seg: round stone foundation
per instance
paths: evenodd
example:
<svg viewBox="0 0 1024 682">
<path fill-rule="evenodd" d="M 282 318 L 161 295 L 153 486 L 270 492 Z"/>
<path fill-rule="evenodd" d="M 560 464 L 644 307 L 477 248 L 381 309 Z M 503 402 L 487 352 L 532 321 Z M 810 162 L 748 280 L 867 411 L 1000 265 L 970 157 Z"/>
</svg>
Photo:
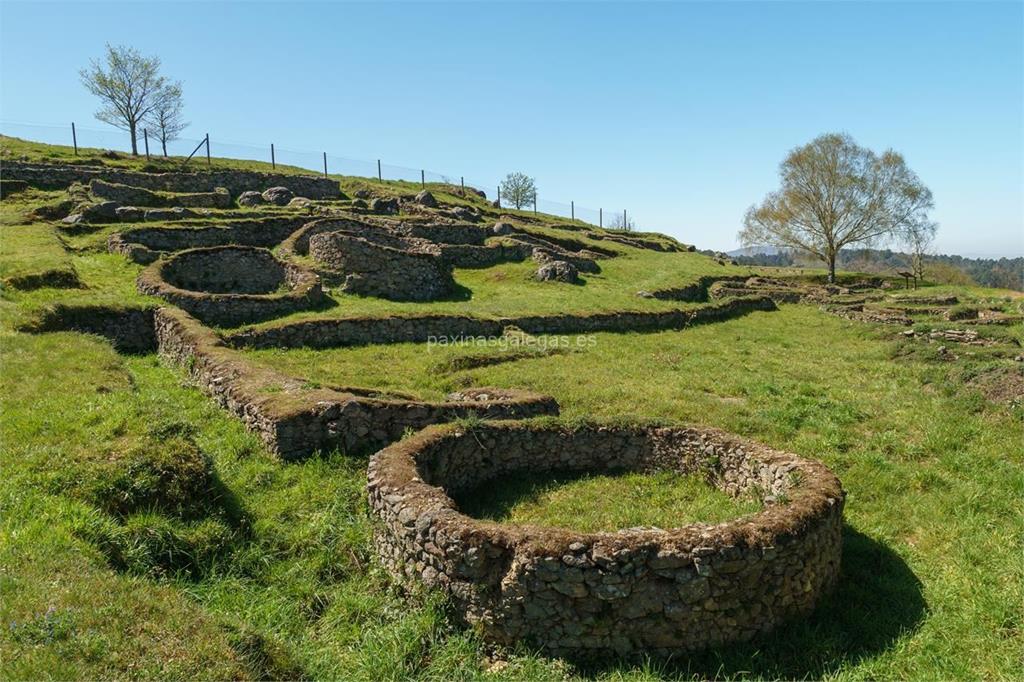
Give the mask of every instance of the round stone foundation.
<svg viewBox="0 0 1024 682">
<path fill-rule="evenodd" d="M 280 261 L 268 249 L 239 246 L 186 249 L 154 263 L 141 272 L 136 284 L 142 293 L 161 297 L 209 324 L 232 326 L 268 319 L 315 306 L 324 299 L 319 276 L 292 263 Z"/>
<path fill-rule="evenodd" d="M 833 586 L 839 573 L 844 493 L 838 480 L 824 465 L 714 430 L 677 427 L 535 424 L 528 422 L 485 422 L 470 429 L 456 424 L 431 427 L 374 455 L 369 465 L 368 502 L 380 521 L 375 542 L 384 565 L 397 576 L 445 590 L 458 613 L 490 640 L 506 644 L 522 641 L 557 655 L 586 658 L 645 653 L 662 656 L 751 639 L 812 610 L 819 597 Z M 583 534 L 564 529 L 503 524 L 471 518 L 460 512 L 452 497 L 483 484 L 500 485 L 502 476 L 521 471 L 587 471 L 604 473 L 668 470 L 697 475 L 732 496 L 751 495 L 764 505 L 760 512 L 717 525 L 693 524 L 671 529 L 646 528 Z"/>
</svg>

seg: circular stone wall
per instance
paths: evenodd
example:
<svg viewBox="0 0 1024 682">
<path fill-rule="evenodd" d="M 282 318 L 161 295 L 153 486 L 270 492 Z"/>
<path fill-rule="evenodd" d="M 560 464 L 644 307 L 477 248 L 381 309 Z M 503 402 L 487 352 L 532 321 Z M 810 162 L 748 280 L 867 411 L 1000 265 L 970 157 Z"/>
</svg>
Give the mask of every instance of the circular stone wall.
<svg viewBox="0 0 1024 682">
<path fill-rule="evenodd" d="M 172 286 L 185 290 L 210 293 L 269 294 L 279 289 L 286 281 L 285 265 L 276 259 L 270 251 L 263 249 L 232 246 L 221 248 L 188 250 L 170 259 L 162 270 L 163 279 Z"/>
<path fill-rule="evenodd" d="M 324 299 L 319 276 L 294 264 L 278 260 L 270 251 L 261 248 L 237 246 L 224 246 L 180 251 L 147 267 L 137 278 L 139 292 L 160 297 L 181 308 L 206 323 L 224 326 L 234 326 L 268 319 L 315 306 Z"/>
<path fill-rule="evenodd" d="M 460 615 L 494 642 L 509 643 L 520 640 L 558 655 L 581 656 L 644 653 L 664 655 L 753 638 L 792 617 L 807 613 L 838 578 L 844 493 L 838 480 L 824 465 L 713 430 L 589 425 L 575 428 L 519 422 L 487 422 L 470 429 L 452 424 L 429 428 L 374 455 L 369 465 L 368 502 L 381 523 L 375 540 L 383 563 L 396 575 L 446 590 Z M 649 471 L 663 469 L 706 476 L 707 482 L 732 495 L 753 495 L 763 502 L 763 511 L 718 525 L 694 524 L 672 529 L 635 529 L 601 533 L 581 533 L 563 529 L 510 525 L 474 519 L 461 513 L 451 496 L 486 483 L 500 485 L 502 476 L 516 471 Z"/>
</svg>

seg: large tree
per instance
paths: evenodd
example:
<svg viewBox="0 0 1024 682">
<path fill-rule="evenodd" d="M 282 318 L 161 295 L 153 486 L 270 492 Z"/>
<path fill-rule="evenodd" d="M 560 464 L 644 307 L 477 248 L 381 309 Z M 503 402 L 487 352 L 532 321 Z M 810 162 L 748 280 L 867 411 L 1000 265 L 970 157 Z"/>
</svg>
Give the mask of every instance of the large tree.
<svg viewBox="0 0 1024 682">
<path fill-rule="evenodd" d="M 827 264 L 829 281 L 834 283 L 836 257 L 841 248 L 853 244 L 869 245 L 898 236 L 911 224 L 923 224 L 933 204 L 932 195 L 897 152 L 888 149 L 879 155 L 858 145 L 848 134 L 824 134 L 805 145 L 792 150 L 780 166 L 781 188 L 767 195 L 762 203 L 748 209 L 738 238 L 744 246 L 769 245 L 793 248 L 812 255 Z"/>
<path fill-rule="evenodd" d="M 184 120 L 183 113 L 182 87 L 180 82 L 176 82 L 167 85 L 161 90 L 150 113 L 146 118 L 146 125 L 154 132 L 162 147 L 163 156 L 168 157 L 167 143 L 177 139 L 181 131 L 188 127 L 189 123 Z"/>
<path fill-rule="evenodd" d="M 129 132 L 131 137 L 132 153 L 138 155 L 137 135 L 140 124 L 152 112 L 167 81 L 159 74 L 160 60 L 156 57 L 144 57 L 136 49 L 123 46 L 114 47 L 107 44 L 104 60 L 92 60 L 89 68 L 80 70 L 81 82 L 93 94 L 102 99 L 102 106 L 95 114 L 97 119 Z"/>
<path fill-rule="evenodd" d="M 504 180 L 500 183 L 500 196 L 517 209 L 527 206 L 534 202 L 536 198 L 536 187 L 534 179 L 520 172 L 514 172 L 508 174 Z"/>
</svg>

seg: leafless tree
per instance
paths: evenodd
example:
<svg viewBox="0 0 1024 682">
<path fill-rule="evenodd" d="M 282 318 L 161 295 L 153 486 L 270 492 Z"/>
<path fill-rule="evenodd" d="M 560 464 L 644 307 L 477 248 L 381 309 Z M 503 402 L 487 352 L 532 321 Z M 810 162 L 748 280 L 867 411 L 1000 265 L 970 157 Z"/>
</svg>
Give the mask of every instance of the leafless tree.
<svg viewBox="0 0 1024 682">
<path fill-rule="evenodd" d="M 824 134 L 806 145 L 792 150 L 780 166 L 781 188 L 767 195 L 761 204 L 748 209 L 738 239 L 745 245 L 771 245 L 794 248 L 814 256 L 827 264 L 829 281 L 834 283 L 836 256 L 843 247 L 852 244 L 870 245 L 896 237 L 911 224 L 924 222 L 933 204 L 931 192 L 907 166 L 902 156 L 889 149 L 880 155 L 858 146 L 848 134 Z"/>
<path fill-rule="evenodd" d="M 168 156 L 167 143 L 176 140 L 181 132 L 190 125 L 183 117 L 183 103 L 181 82 L 175 82 L 167 85 L 159 92 L 154 105 L 145 122 L 154 132 L 161 144 L 164 158 Z"/>
<path fill-rule="evenodd" d="M 607 229 L 630 231 L 635 231 L 636 227 L 635 222 L 632 218 L 622 214 L 614 214 L 610 223 Z"/>
<path fill-rule="evenodd" d="M 503 198 L 516 209 L 520 209 L 533 203 L 536 198 L 536 187 L 534 179 L 520 172 L 514 172 L 508 174 L 500 184 L 501 199 Z"/>
<path fill-rule="evenodd" d="M 900 232 L 902 240 L 910 252 L 911 270 L 917 280 L 924 281 L 926 260 L 932 247 L 938 226 L 935 222 L 924 220 L 910 223 Z"/>
<path fill-rule="evenodd" d="M 160 61 L 158 57 L 145 57 L 133 48 L 122 46 L 113 47 L 107 43 L 104 60 L 92 60 L 89 68 L 80 70 L 80 75 L 83 85 L 93 94 L 102 99 L 102 106 L 95 114 L 98 119 L 130 133 L 133 156 L 138 154 L 137 136 L 139 125 L 152 111 L 165 87 L 165 79 L 159 75 Z"/>
</svg>

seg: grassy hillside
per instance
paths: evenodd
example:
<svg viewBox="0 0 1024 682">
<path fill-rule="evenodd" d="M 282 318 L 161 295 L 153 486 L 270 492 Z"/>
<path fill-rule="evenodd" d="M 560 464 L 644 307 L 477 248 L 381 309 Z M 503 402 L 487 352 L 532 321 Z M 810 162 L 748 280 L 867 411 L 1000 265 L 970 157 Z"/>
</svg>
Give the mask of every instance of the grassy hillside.
<svg viewBox="0 0 1024 682">
<path fill-rule="evenodd" d="M 585 668 L 522 649 L 497 650 L 454 622 L 437 594 L 402 591 L 376 563 L 365 499 L 365 458 L 332 451 L 299 463 L 281 463 L 237 420 L 184 381 L 183 373 L 152 355 L 119 355 L 103 338 L 71 332 L 29 335 L 18 327 L 51 304 L 157 305 L 134 290 L 139 267 L 105 251 L 105 240 L 117 227 L 75 233 L 26 215 L 58 194 L 31 190 L 4 200 L 0 214 L 0 584 L 0 678 L 179 679 L 578 679 L 629 680 L 725 678 L 850 679 L 1012 679 L 1019 676 L 1024 638 L 1024 564 L 1021 560 L 1021 520 L 1024 516 L 1024 403 L 998 391 L 1021 365 L 1003 351 L 1024 341 L 1020 325 L 983 331 L 1002 346 L 951 346 L 958 360 L 894 327 L 841 319 L 804 304 L 677 332 L 595 334 L 588 343 L 561 349 L 541 337 L 527 347 L 429 346 L 425 344 L 239 352 L 242 358 L 317 382 L 401 391 L 431 399 L 470 384 L 527 388 L 554 395 L 566 417 L 683 422 L 719 427 L 826 463 L 848 490 L 842 576 L 837 590 L 809 618 L 760 641 L 665 662 L 632 661 Z M 316 316 L 429 311 L 490 315 L 679 307 L 634 295 L 638 289 L 685 285 L 701 275 L 748 272 L 693 253 L 633 251 L 601 262 L 603 271 L 579 286 L 534 284 L 519 263 L 455 273 L 466 294 L 458 300 L 406 305 L 332 292 L 333 305 Z M 716 521 L 751 511 L 670 475 L 521 480 L 473 500 L 475 513 L 491 518 L 576 527 L 668 524 L 673 519 Z M 922 293 L 960 296 L 964 302 L 1001 296 L 1004 308 L 1019 311 L 1023 298 L 1010 292 L 937 286 Z M 7 140 L 2 154 L 66 160 L 66 149 Z M 536 229 L 555 229 L 564 219 L 538 215 Z M 922 334 L 944 325 L 928 322 L 910 328 Z"/>
</svg>

